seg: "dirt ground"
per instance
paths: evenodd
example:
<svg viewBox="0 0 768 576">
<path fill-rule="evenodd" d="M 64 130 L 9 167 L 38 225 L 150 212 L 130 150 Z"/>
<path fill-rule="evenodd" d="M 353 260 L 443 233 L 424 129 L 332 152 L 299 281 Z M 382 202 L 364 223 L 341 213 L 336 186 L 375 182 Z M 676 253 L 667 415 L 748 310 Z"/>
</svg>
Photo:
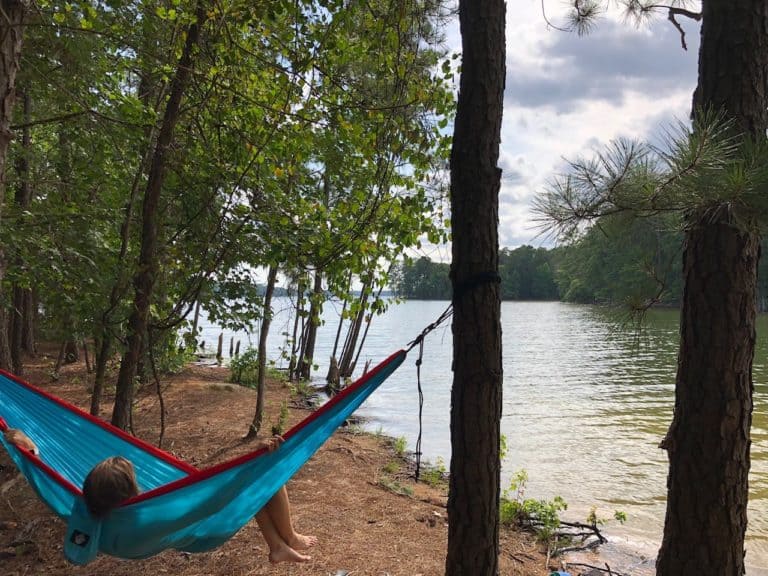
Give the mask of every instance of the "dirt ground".
<svg viewBox="0 0 768 576">
<path fill-rule="evenodd" d="M 266 560 L 268 551 L 254 520 L 223 546 L 209 553 L 191 554 L 171 550 L 144 561 L 128 561 L 102 556 L 84 568 L 68 564 L 61 552 L 65 525 L 44 506 L 17 473 L 5 451 L 0 451 L 0 573 L 9 576 L 46 575 L 108 575 L 112 576 L 172 574 L 186 576 L 247 576 L 265 575 L 296 576 L 436 576 L 444 573 L 447 530 L 446 487 L 417 484 L 409 477 L 409 462 L 396 454 L 390 439 L 342 427 L 288 484 L 296 527 L 301 533 L 317 535 L 319 542 L 311 551 L 312 560 L 304 564 L 271 564 Z M 255 391 L 228 383 L 229 369 L 217 367 L 192 366 L 162 383 L 166 412 L 166 427 L 163 448 L 198 467 L 206 467 L 248 451 L 251 445 L 242 440 L 255 408 Z M 27 380 L 81 407 L 87 406 L 89 380 L 83 362 L 64 367 L 57 382 L 51 379 L 53 357 L 42 355 L 25 366 Z M 503 528 L 501 538 L 500 575 L 539 576 L 549 574 L 543 555 L 528 535 Z M 159 430 L 159 401 L 154 391 L 141 391 L 134 415 L 135 434 L 156 444 Z M 275 422 L 282 402 L 291 397 L 290 387 L 276 380 L 268 383 L 265 429 Z M 289 427 L 308 415 L 307 409 L 290 408 Z M 413 494 L 405 495 L 394 493 L 401 488 Z"/>
</svg>

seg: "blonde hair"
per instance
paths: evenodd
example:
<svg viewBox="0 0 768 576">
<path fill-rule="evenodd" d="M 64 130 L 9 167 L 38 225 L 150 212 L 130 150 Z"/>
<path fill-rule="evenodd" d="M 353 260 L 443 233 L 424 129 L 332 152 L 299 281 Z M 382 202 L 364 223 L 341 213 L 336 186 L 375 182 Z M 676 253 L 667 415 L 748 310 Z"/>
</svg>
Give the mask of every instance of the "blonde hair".
<svg viewBox="0 0 768 576">
<path fill-rule="evenodd" d="M 99 518 L 106 516 L 109 512 L 123 501 L 138 494 L 139 490 L 136 480 L 134 468 L 130 461 L 119 456 L 106 459 L 95 466 L 86 477 L 83 487 L 83 494 L 87 507 L 93 516 Z"/>
</svg>

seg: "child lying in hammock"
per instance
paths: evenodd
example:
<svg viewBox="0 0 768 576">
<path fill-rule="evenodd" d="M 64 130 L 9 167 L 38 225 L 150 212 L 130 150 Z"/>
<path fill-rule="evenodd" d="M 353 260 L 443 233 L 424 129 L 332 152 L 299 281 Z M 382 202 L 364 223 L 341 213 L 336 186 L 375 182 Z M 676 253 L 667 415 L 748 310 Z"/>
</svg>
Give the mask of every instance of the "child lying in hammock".
<svg viewBox="0 0 768 576">
<path fill-rule="evenodd" d="M 271 563 L 290 562 L 306 562 L 312 558 L 300 552 L 314 546 L 317 541 L 316 537 L 303 535 L 296 532 L 292 523 L 290 505 L 286 489 L 284 485 L 255 516 L 255 517 L 269 548 L 269 559 Z M 131 461 L 118 456 L 103 461 L 95 466 L 86 477 L 83 487 L 83 495 L 89 511 L 96 517 L 102 517 L 123 501 L 140 493 Z M 265 447 L 270 451 L 276 450 L 283 441 L 282 437 L 275 436 L 265 440 L 257 449 Z"/>
<path fill-rule="evenodd" d="M 287 491 L 284 485 L 256 515 L 256 519 L 269 548 L 269 559 L 271 563 L 290 562 L 306 562 L 312 558 L 300 552 L 314 546 L 317 541 L 316 537 L 303 535 L 296 532 L 293 527 Z M 88 509 L 94 517 L 100 518 L 105 516 L 123 501 L 138 494 L 139 490 L 133 466 L 129 460 L 119 456 L 115 456 L 102 461 L 91 470 L 84 481 L 83 494 Z M 33 441 L 18 429 L 9 429 L 4 432 L 6 440 L 38 455 L 38 450 Z M 282 437 L 275 436 L 265 440 L 256 449 L 265 447 L 270 451 L 276 450 L 283 441 Z"/>
</svg>

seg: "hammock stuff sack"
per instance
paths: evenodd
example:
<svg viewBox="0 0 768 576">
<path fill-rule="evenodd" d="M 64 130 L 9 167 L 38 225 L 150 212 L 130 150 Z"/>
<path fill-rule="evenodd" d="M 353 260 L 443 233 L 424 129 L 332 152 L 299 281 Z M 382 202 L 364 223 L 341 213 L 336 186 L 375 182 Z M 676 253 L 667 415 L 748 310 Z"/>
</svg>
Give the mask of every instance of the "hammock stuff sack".
<svg viewBox="0 0 768 576">
<path fill-rule="evenodd" d="M 67 558 L 75 564 L 86 564 L 95 558 L 98 552 L 127 559 L 145 558 L 170 548 L 191 552 L 201 552 L 220 546 L 247 523 L 381 383 L 397 369 L 405 358 L 406 352 L 401 350 L 392 355 L 284 434 L 285 442 L 274 452 L 262 449 L 204 469 L 198 469 L 7 373 L 0 374 L 0 432 L 10 427 L 21 429 L 38 445 L 39 457 L 0 438 L 18 468 L 42 500 L 68 524 L 64 550 Z M 87 511 L 80 488 L 88 472 L 101 461 L 117 454 L 133 462 L 141 493 L 123 503 L 102 519 L 95 519 Z"/>
</svg>

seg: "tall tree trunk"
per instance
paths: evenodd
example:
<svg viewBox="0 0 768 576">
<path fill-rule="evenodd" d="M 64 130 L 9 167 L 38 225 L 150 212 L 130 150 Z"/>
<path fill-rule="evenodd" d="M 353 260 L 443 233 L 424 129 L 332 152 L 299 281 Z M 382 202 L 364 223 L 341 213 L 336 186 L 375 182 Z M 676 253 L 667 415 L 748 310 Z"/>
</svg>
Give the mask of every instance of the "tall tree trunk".
<svg viewBox="0 0 768 576">
<path fill-rule="evenodd" d="M 19 69 L 24 30 L 25 2 L 17 0 L 0 0 L 2 15 L 0 19 L 0 218 L 2 214 L 2 208 L 4 204 L 7 178 L 7 164 L 9 144 L 12 138 L 11 123 L 16 94 L 15 87 L 17 73 Z M 4 309 L 0 315 L 0 368 L 8 370 L 12 368 L 12 360 L 8 337 L 9 313 Z M 4 252 L 0 246 L 0 287 L 4 278 L 7 266 Z"/>
<path fill-rule="evenodd" d="M 191 328 L 192 339 L 194 342 L 194 348 L 193 352 L 197 352 L 199 345 L 197 338 L 199 323 L 201 307 L 201 301 L 198 299 L 195 303 L 192 330 Z"/>
<path fill-rule="evenodd" d="M 354 373 L 354 371 L 365 343 L 373 317 L 373 305 L 370 313 L 365 315 L 365 329 L 358 345 L 356 353 L 350 369 L 350 374 Z M 375 302 L 379 300 L 384 287 L 383 283 L 379 288 L 375 298 Z M 366 373 L 367 371 L 367 364 L 366 366 Z"/>
<path fill-rule="evenodd" d="M 24 291 L 25 301 L 23 309 L 23 322 L 22 345 L 24 352 L 33 357 L 37 355 L 36 338 L 37 312 L 37 297 L 34 289 L 30 289 Z"/>
<path fill-rule="evenodd" d="M 2 9 L 2 18 L 0 18 L 0 211 L 5 200 L 6 180 L 7 173 L 6 168 L 9 144 L 13 136 L 10 126 L 12 118 L 16 95 L 15 87 L 17 73 L 19 69 L 24 30 L 25 2 L 18 0 L 1 0 L 0 5 Z"/>
<path fill-rule="evenodd" d="M 204 2 L 200 0 L 196 10 L 196 20 L 189 27 L 184 48 L 175 73 L 151 165 L 144 197 L 142 216 L 142 238 L 138 269 L 134 279 L 135 296 L 133 309 L 129 321 L 128 345 L 122 360 L 118 377 L 115 404 L 112 416 L 112 424 L 125 430 L 129 423 L 134 390 L 134 384 L 141 353 L 144 348 L 149 318 L 149 313 L 157 270 L 157 239 L 159 224 L 158 207 L 164 179 L 168 152 L 173 140 L 174 129 L 179 116 L 181 102 L 189 81 L 200 36 L 200 29 L 208 16 Z"/>
<path fill-rule="evenodd" d="M 300 343 L 298 339 L 300 319 L 302 315 L 303 307 L 303 282 L 299 280 L 297 288 L 297 296 L 291 342 L 291 353 L 289 363 L 288 372 L 290 381 L 294 381 L 296 374 L 296 368 L 298 364 L 298 351 L 300 348 Z"/>
<path fill-rule="evenodd" d="M 309 380 L 311 376 L 311 372 L 316 342 L 317 332 L 320 322 L 320 318 L 322 311 L 322 275 L 318 270 L 315 275 L 313 290 L 313 296 L 311 299 L 308 329 L 304 349 L 304 353 L 299 361 L 298 374 L 300 380 Z"/>
<path fill-rule="evenodd" d="M 99 416 L 100 410 L 100 402 L 103 392 L 108 360 L 112 352 L 111 348 L 113 336 L 106 326 L 102 326 L 101 336 L 96 339 L 95 354 L 95 373 L 93 389 L 91 397 L 90 414 L 94 416 Z"/>
<path fill-rule="evenodd" d="M 22 352 L 24 348 L 25 315 L 25 307 L 29 302 L 28 294 L 31 290 L 15 283 L 12 290 L 13 294 L 13 299 L 10 339 L 10 347 L 13 371 L 16 375 L 23 376 Z M 17 160 L 16 167 L 19 183 L 15 196 L 15 202 L 19 210 L 22 211 L 29 207 L 31 200 L 31 188 L 29 180 L 29 156 L 31 145 L 29 124 L 31 111 L 31 99 L 27 90 L 22 95 L 23 103 L 23 114 L 25 126 L 22 137 L 22 151 Z M 24 269 L 24 261 L 18 256 L 13 264 L 19 269 Z"/>
<path fill-rule="evenodd" d="M 331 353 L 329 370 L 326 379 L 329 385 L 336 388 L 338 391 L 340 376 L 338 362 L 336 356 L 341 333 L 345 320 L 344 318 L 348 303 L 346 297 L 344 300 L 334 341 L 333 349 Z M 352 276 L 350 272 L 346 286 L 346 290 L 348 294 L 351 284 Z"/>
<path fill-rule="evenodd" d="M 658 576 L 721 575 L 738 576 L 744 574 L 744 539 L 747 522 L 748 480 L 753 385 L 752 374 L 755 338 L 756 280 L 760 238 L 752 216 L 731 203 L 709 207 L 689 216 L 684 249 L 684 291 L 681 312 L 680 343 L 674 417 L 664 443 L 670 459 L 666 518 L 663 539 L 657 562 Z M 693 102 L 695 115 L 705 108 L 723 111 L 736 122 L 738 128 L 754 138 L 764 139 L 768 121 L 768 3 L 763 0 L 726 1 L 704 0 L 699 59 L 699 79 Z"/>
<path fill-rule="evenodd" d="M 450 426 L 452 451 L 448 505 L 449 524 L 446 576 L 493 576 L 498 575 L 500 471 L 500 425 L 502 398 L 500 295 L 498 280 L 498 196 L 501 172 L 497 165 L 498 160 L 505 74 L 505 3 L 501 0 L 459 1 L 459 12 L 463 51 L 462 68 L 451 158 L 452 257 L 451 274 L 453 289 L 453 379 Z"/>
<path fill-rule="evenodd" d="M 341 359 L 339 363 L 339 374 L 341 378 L 351 377 L 354 369 L 354 362 L 355 352 L 362 324 L 364 320 L 367 306 L 367 302 L 370 295 L 370 283 L 365 283 L 362 288 L 359 302 L 360 308 L 350 326 L 341 355 Z"/>
<path fill-rule="evenodd" d="M 4 307 L 0 309 L 0 369 L 10 371 L 13 369 L 13 365 L 10 346 L 9 335 L 10 314 L 8 309 Z M 4 254 L 0 248 L 0 278 L 5 275 L 6 264 L 4 260 Z M 3 290 L 0 287 L 0 296 Z"/>
<path fill-rule="evenodd" d="M 257 403 L 255 415 L 246 438 L 251 438 L 256 436 L 260 430 L 263 420 L 265 401 L 265 394 L 267 351 L 267 342 L 272 316 L 271 304 L 275 286 L 278 268 L 276 265 L 272 265 L 269 269 L 263 307 L 263 314 L 258 344 Z"/>
</svg>

